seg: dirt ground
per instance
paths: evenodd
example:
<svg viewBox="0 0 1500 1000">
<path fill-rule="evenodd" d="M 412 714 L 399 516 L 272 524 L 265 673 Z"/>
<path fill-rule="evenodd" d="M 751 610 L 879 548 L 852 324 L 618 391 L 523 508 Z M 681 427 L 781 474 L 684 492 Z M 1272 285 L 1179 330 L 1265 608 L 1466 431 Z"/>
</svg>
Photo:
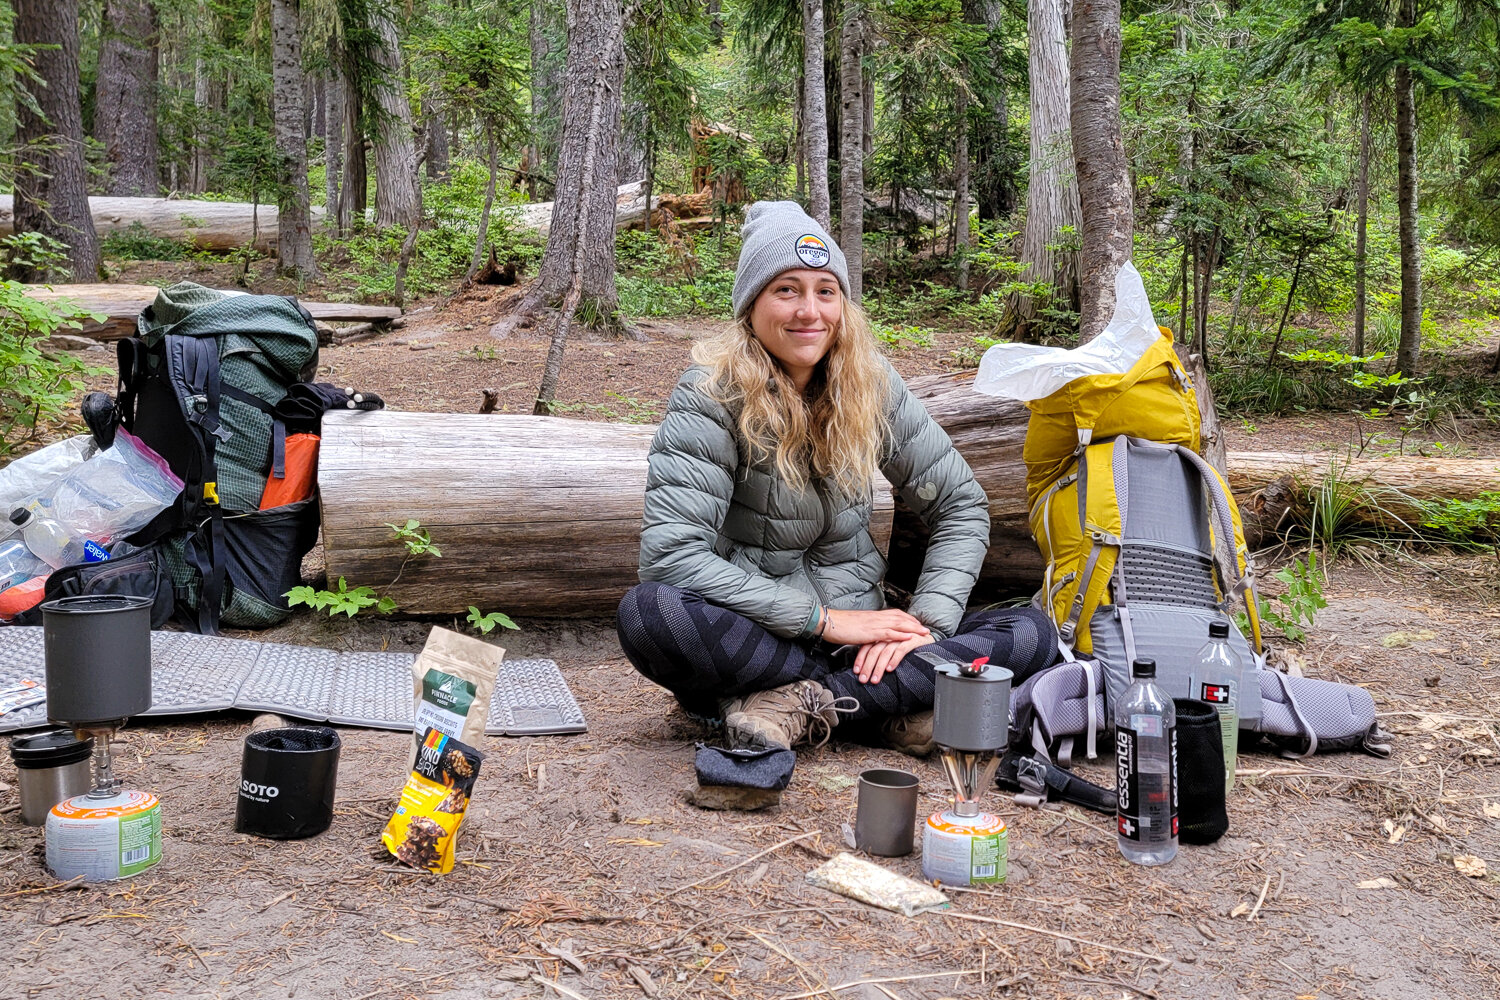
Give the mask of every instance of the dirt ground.
<svg viewBox="0 0 1500 1000">
<path fill-rule="evenodd" d="M 951 910 L 905 919 L 805 885 L 805 874 L 843 846 L 842 825 L 853 822 L 855 775 L 868 766 L 912 767 L 922 779 L 921 815 L 940 809 L 947 794 L 938 764 L 845 742 L 804 753 L 780 806 L 758 814 L 704 812 L 681 800 L 703 730 L 625 663 L 608 620 L 528 621 L 502 640 L 511 655 L 556 658 L 588 718 L 589 732 L 571 737 L 491 738 L 452 874 L 435 878 L 396 865 L 378 844 L 404 776 L 406 735 L 346 728 L 334 827 L 310 841 L 270 842 L 232 832 L 245 713 L 144 721 L 125 731 L 116 773 L 163 799 L 165 854 L 162 864 L 123 883 L 59 887 L 42 865 L 42 834 L 19 823 L 14 766 L 0 754 L 0 931 L 10 940 L 4 997 L 386 998 L 840 997 L 858 1000 L 968 998 L 1490 998 L 1500 995 L 1500 600 L 1500 565 L 1494 557 L 1347 551 L 1329 565 L 1328 606 L 1297 656 L 1308 674 L 1366 685 L 1396 743 L 1390 760 L 1349 753 L 1292 761 L 1259 751 L 1242 755 L 1227 836 L 1160 869 L 1130 867 L 1118 854 L 1109 819 L 1076 810 L 1024 810 L 996 792 L 987 801 L 1010 825 L 1010 880 L 991 892 L 953 892 Z M 323 351 L 324 377 L 378 392 L 403 409 L 475 411 L 483 387 L 499 390 L 503 409 L 528 413 L 546 346 L 539 338 L 488 336 L 503 302 L 486 291 L 376 340 Z M 654 420 L 701 321 L 646 325 L 647 342 L 583 341 L 571 344 L 558 398 L 579 418 Z M 418 649 L 431 622 L 299 617 L 260 638 L 348 649 Z M 1347 437 L 1347 421 L 1307 417 L 1230 427 L 1231 449 L 1335 447 Z M 894 355 L 903 375 L 943 369 L 953 345 Z M 1490 428 L 1457 428 L 1477 454 L 1500 454 Z M 921 877 L 916 855 L 882 862 L 899 873 Z M 1110 758 L 1080 765 L 1092 780 L 1108 781 Z"/>
<path fill-rule="evenodd" d="M 1328 608 L 1300 656 L 1309 674 L 1366 684 L 1396 742 L 1390 760 L 1342 753 L 1298 761 L 1247 752 L 1229 805 L 1230 833 L 1212 847 L 1187 848 L 1165 869 L 1132 868 L 1118 854 L 1107 818 L 1075 810 L 1023 810 L 995 792 L 988 803 L 1010 823 L 1010 880 L 988 893 L 954 893 L 951 911 L 904 919 L 805 885 L 805 873 L 843 846 L 842 824 L 853 821 L 855 775 L 866 766 L 914 767 L 922 780 L 922 814 L 941 808 L 946 790 L 937 763 L 841 742 L 804 754 L 780 806 L 762 814 L 706 813 L 682 801 L 700 728 L 626 665 L 608 621 L 528 622 L 507 640 L 511 655 L 554 656 L 588 717 L 589 732 L 574 737 L 491 739 L 453 873 L 435 878 L 396 866 L 377 844 L 401 782 L 407 736 L 345 728 L 335 822 L 322 837 L 275 843 L 232 832 L 239 754 L 249 715 L 145 721 L 126 731 L 118 768 L 128 785 L 158 793 L 165 809 L 165 860 L 124 883 L 58 888 L 42 866 L 41 832 L 19 825 L 14 790 L 0 796 L 0 928 L 11 941 L 6 997 L 538 997 L 549 979 L 568 997 L 789 997 L 871 977 L 894 981 L 840 992 L 840 997 L 1233 998 L 1492 998 L 1500 991 L 1500 743 L 1496 728 L 1500 574 L 1492 559 L 1451 557 L 1394 563 L 1347 556 L 1332 564 Z M 419 648 L 426 623 L 302 619 L 276 632 L 276 639 L 345 648 Z M 1487 875 L 1465 877 L 1453 859 L 1483 858 Z M 918 855 L 883 863 L 920 878 Z M 1082 767 L 1095 780 L 1108 780 L 1108 758 Z M 10 761 L 0 759 L 0 781 L 15 782 Z"/>
</svg>

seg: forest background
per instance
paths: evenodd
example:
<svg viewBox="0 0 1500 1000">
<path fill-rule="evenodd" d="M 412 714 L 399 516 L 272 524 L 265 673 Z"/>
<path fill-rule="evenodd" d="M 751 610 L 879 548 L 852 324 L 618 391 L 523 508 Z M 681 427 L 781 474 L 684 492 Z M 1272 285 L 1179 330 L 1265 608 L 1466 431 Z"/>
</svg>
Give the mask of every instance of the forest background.
<svg viewBox="0 0 1500 1000">
<path fill-rule="evenodd" d="M 1480 345 L 1500 310 L 1500 119 L 1494 81 L 1500 61 L 1500 8 L 1490 1 L 1102 4 L 1053 0 L 713 0 L 415 1 L 389 6 L 365 0 L 15 0 L 3 10 L 1 141 L 17 197 L 16 234 L 5 242 L 11 278 L 92 281 L 128 258 L 183 259 L 206 251 L 135 228 L 97 238 L 78 201 L 88 193 L 276 203 L 282 208 L 274 263 L 247 245 L 233 252 L 243 278 L 270 267 L 326 298 L 398 302 L 454 290 L 485 270 L 540 271 L 520 312 L 564 305 L 554 344 L 559 361 L 569 321 L 630 334 L 633 319 L 663 315 L 728 316 L 739 213 L 755 198 L 796 198 L 832 228 L 862 280 L 864 300 L 887 347 L 929 345 L 940 328 L 972 332 L 952 361 L 969 365 L 998 338 L 1069 342 L 1100 329 L 1109 303 L 1089 300 L 1110 283 L 1083 220 L 1108 220 L 1111 232 L 1091 238 L 1113 267 L 1132 254 L 1162 322 L 1208 361 L 1220 407 L 1237 414 L 1327 408 L 1419 422 L 1500 413 L 1494 366 L 1422 358 Z M 9 387 L 9 440 L 35 427 L 75 374 L 27 356 L 37 378 Z M 686 196 L 615 236 L 612 255 L 602 232 L 615 185 L 641 180 L 646 194 Z M 558 199 L 549 243 L 519 221 L 517 204 Z M 15 302 L 9 291 L 6 337 L 22 346 L 36 325 Z M 549 411 L 557 366 L 550 366 L 536 408 Z"/>
</svg>

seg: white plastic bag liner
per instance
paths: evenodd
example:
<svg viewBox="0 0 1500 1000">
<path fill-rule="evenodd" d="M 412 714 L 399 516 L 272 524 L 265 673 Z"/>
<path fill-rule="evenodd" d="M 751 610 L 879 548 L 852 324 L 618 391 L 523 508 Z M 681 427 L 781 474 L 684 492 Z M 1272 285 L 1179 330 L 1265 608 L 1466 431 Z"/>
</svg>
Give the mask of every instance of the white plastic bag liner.
<svg viewBox="0 0 1500 1000">
<path fill-rule="evenodd" d="M 1045 398 L 1079 377 L 1126 373 L 1161 335 L 1155 322 L 1140 273 L 1129 261 L 1118 272 L 1115 283 L 1116 305 L 1112 320 L 1097 338 L 1075 349 L 1013 343 L 995 344 L 984 353 L 974 384 L 974 391 L 1024 401 Z"/>
<path fill-rule="evenodd" d="M 39 498 L 38 506 L 76 534 L 104 544 L 137 531 L 173 502 L 183 489 L 183 483 L 156 452 L 122 428 L 117 430 L 113 445 L 67 473 Z"/>
<path fill-rule="evenodd" d="M 11 511 L 46 491 L 55 481 L 93 455 L 96 449 L 92 436 L 83 434 L 57 442 L 17 459 L 0 469 L 0 537 L 4 537 L 14 526 L 9 524 L 8 516 Z"/>
</svg>

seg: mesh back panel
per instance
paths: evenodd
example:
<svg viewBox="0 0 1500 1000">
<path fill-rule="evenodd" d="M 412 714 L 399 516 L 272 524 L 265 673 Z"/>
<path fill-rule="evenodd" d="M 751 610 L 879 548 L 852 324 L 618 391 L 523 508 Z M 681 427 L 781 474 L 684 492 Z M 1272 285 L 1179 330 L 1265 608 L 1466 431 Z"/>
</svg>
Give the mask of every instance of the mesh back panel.
<svg viewBox="0 0 1500 1000">
<path fill-rule="evenodd" d="M 1217 603 L 1211 560 L 1207 557 L 1164 547 L 1127 542 L 1121 549 L 1118 571 L 1123 575 L 1127 600 L 1132 603 L 1140 601 L 1208 608 L 1215 608 Z"/>
</svg>

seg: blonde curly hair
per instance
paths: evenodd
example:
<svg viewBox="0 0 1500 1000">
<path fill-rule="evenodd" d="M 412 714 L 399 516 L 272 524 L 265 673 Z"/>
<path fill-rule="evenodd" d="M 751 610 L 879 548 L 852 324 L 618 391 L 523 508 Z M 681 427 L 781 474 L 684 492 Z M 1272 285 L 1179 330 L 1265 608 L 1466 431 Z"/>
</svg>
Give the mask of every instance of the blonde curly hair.
<svg viewBox="0 0 1500 1000">
<path fill-rule="evenodd" d="M 890 391 L 889 377 L 862 308 L 844 297 L 834 342 L 818 365 L 805 392 L 799 392 L 790 376 L 754 336 L 749 311 L 720 335 L 694 345 L 692 359 L 710 370 L 706 391 L 722 405 L 739 409 L 737 428 L 756 462 L 772 456 L 780 477 L 796 490 L 806 489 L 812 478 L 828 478 L 848 498 L 868 494 L 879 467 L 889 428 L 886 406 Z"/>
</svg>

